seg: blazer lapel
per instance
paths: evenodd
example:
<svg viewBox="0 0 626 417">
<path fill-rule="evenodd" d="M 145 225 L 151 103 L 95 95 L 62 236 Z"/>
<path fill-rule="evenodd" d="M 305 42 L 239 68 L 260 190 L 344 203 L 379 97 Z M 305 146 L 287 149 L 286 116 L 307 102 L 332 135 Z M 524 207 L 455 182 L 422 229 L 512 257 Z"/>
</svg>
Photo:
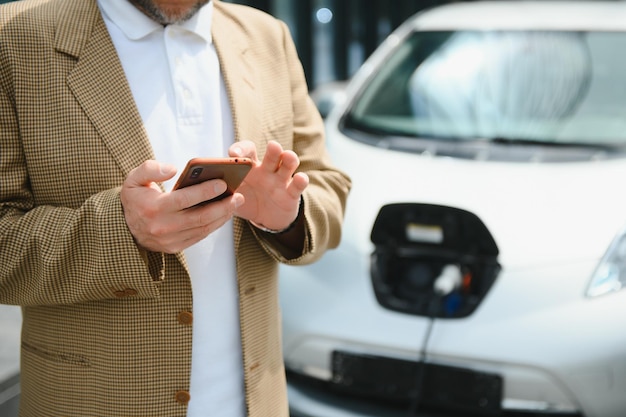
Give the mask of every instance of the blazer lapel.
<svg viewBox="0 0 626 417">
<path fill-rule="evenodd" d="M 212 36 L 219 57 L 222 74 L 224 78 L 232 110 L 235 135 L 235 140 L 245 140 L 258 141 L 261 129 L 259 108 L 260 104 L 259 98 L 255 88 L 255 70 L 248 57 L 249 46 L 245 40 L 245 36 L 233 36 L 233 33 L 242 31 L 240 27 L 221 11 L 219 7 L 219 2 L 215 1 L 214 15 L 212 25 Z"/>
<path fill-rule="evenodd" d="M 233 36 L 233 33 L 241 31 L 241 27 L 228 16 L 224 14 L 220 8 L 219 1 L 214 0 L 214 14 L 212 24 L 212 36 L 220 62 L 221 70 L 230 102 L 234 126 L 235 140 L 250 140 L 256 143 L 258 149 L 265 149 L 265 143 L 259 142 L 265 140 L 260 136 L 261 128 L 260 109 L 261 103 L 255 88 L 255 70 L 248 56 L 249 47 L 245 36 Z M 234 218 L 234 234 L 235 254 L 239 253 L 240 244 L 245 222 L 239 218 Z"/>
<path fill-rule="evenodd" d="M 152 149 L 126 79 L 124 72 L 97 5 L 94 0 L 69 0 L 63 2 L 59 10 L 60 16 L 56 40 L 57 50 L 78 58 L 78 63 L 68 76 L 68 85 L 89 118 L 101 135 L 112 155 L 117 161 L 124 175 L 145 160 L 154 158 Z"/>
<path fill-rule="evenodd" d="M 57 50 L 77 58 L 78 62 L 68 77 L 68 86 L 101 136 L 125 176 L 134 168 L 146 160 L 154 158 L 154 154 L 122 67 L 95 0 L 67 0 L 60 5 L 59 12 L 60 16 L 57 30 L 56 45 Z M 188 270 L 184 255 L 181 251 L 176 257 L 186 271 Z"/>
</svg>

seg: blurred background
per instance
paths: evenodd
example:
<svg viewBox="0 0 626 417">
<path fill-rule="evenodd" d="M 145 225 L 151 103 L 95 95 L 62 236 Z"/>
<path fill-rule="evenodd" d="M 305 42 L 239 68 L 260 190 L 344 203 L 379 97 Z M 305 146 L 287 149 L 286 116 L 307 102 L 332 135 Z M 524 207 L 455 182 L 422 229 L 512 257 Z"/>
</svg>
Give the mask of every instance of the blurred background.
<svg viewBox="0 0 626 417">
<path fill-rule="evenodd" d="M 411 15 L 425 9 L 442 4 L 457 2 L 453 0 L 371 0 L 365 3 L 361 0 L 243 0 L 230 2 L 248 5 L 266 11 L 287 23 L 291 30 L 311 89 L 328 82 L 348 79 L 391 31 L 397 27 Z"/>
</svg>

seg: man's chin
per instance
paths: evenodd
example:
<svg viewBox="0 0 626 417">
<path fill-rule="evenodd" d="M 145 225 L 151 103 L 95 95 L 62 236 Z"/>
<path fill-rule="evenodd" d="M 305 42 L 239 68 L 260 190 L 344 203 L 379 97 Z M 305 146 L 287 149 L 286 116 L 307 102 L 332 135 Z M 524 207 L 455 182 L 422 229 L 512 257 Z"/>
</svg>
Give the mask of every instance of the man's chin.
<svg viewBox="0 0 626 417">
<path fill-rule="evenodd" d="M 182 23 L 190 19 L 203 6 L 209 3 L 210 0 L 198 0 L 189 5 L 169 5 L 161 4 L 154 0 L 129 0 L 131 3 L 151 19 L 163 25 Z"/>
</svg>

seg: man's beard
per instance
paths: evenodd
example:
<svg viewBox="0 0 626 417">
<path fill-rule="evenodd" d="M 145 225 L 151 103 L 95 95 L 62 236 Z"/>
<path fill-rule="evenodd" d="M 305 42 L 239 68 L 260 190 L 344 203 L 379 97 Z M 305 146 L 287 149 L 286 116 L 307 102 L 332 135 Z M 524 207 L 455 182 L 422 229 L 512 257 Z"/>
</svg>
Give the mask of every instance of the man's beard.
<svg viewBox="0 0 626 417">
<path fill-rule="evenodd" d="M 190 9 L 182 11 L 166 10 L 156 5 L 153 0 L 128 0 L 145 14 L 153 20 L 163 25 L 181 23 L 191 18 L 199 9 L 211 0 L 197 0 L 195 4 Z"/>
</svg>

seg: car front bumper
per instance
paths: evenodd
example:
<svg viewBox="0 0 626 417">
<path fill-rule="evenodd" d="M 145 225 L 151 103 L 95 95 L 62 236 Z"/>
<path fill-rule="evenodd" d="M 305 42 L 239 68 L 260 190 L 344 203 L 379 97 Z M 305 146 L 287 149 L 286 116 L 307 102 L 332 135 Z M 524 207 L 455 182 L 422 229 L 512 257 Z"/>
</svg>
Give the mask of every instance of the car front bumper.
<svg viewBox="0 0 626 417">
<path fill-rule="evenodd" d="M 626 292 L 590 299 L 582 295 L 596 261 L 581 261 L 563 265 L 530 269 L 504 270 L 484 302 L 472 316 L 456 320 L 435 320 L 422 359 L 427 362 L 501 376 L 503 381 L 501 409 L 504 413 L 523 412 L 545 415 L 600 417 L 623 417 L 626 407 L 626 400 L 622 394 L 626 388 L 626 363 L 623 359 L 626 340 L 618 319 L 626 306 Z M 311 268 L 299 268 L 282 275 L 282 290 L 285 365 L 290 372 L 290 402 L 295 416 L 332 417 L 406 416 L 406 409 L 396 409 L 379 401 L 372 405 L 371 398 L 346 395 L 333 389 L 333 352 L 343 352 L 418 361 L 429 322 L 427 318 L 395 313 L 381 308 L 375 302 L 369 281 L 354 277 L 362 276 L 357 259 L 344 271 L 334 257 L 350 260 L 349 255 L 340 250 L 328 258 L 334 269 L 326 270 L 323 262 Z M 566 288 L 556 284 L 563 281 L 565 276 L 569 284 Z"/>
</svg>

